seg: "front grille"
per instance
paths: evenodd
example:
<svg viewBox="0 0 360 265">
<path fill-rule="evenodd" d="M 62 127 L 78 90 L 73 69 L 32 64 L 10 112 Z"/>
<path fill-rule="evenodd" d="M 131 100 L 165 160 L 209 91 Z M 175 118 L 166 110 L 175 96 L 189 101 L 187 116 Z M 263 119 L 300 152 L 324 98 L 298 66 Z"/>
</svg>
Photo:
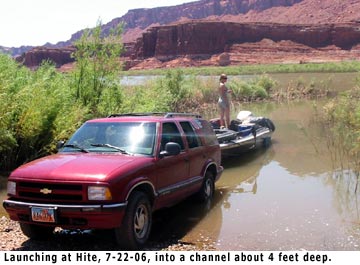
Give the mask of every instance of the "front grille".
<svg viewBox="0 0 360 265">
<path fill-rule="evenodd" d="M 59 201 L 64 202 L 64 201 L 71 202 L 79 202 L 84 201 L 83 185 L 79 184 L 60 184 L 54 183 L 54 184 L 31 182 L 18 182 L 17 185 L 18 195 L 21 199 L 41 202 L 55 202 Z"/>
<path fill-rule="evenodd" d="M 78 190 L 82 190 L 82 186 L 77 184 L 49 184 L 39 183 L 25 182 L 21 182 L 17 184 L 18 187 L 31 188 L 44 188 L 44 186 L 45 186 L 50 189 L 55 189 Z"/>
<path fill-rule="evenodd" d="M 65 194 L 67 195 L 61 194 L 44 194 L 33 192 L 19 192 L 19 196 L 29 198 L 34 198 L 44 200 L 58 200 L 65 201 L 63 200 L 72 201 L 80 201 L 82 200 L 82 196 L 80 195 L 71 195 Z"/>
</svg>

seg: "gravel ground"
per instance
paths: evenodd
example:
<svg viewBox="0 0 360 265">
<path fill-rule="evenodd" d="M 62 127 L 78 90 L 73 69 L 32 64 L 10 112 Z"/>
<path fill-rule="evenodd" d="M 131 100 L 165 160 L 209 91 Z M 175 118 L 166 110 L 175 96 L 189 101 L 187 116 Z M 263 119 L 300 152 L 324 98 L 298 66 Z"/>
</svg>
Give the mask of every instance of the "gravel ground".
<svg viewBox="0 0 360 265">
<path fill-rule="evenodd" d="M 106 251 L 113 251 L 120 250 L 113 242 L 110 234 L 105 232 L 99 233 L 88 231 L 83 232 L 79 231 L 71 231 L 56 229 L 52 239 L 48 241 L 41 241 L 29 240 L 26 236 L 22 234 L 19 224 L 4 216 L 0 218 L 0 236 L 1 240 L 0 245 L 0 250 L 3 251 L 19 250 L 28 251 L 54 251 L 58 250 L 77 251 L 83 250 Z M 189 251 L 212 250 L 216 250 L 211 241 L 203 237 L 201 241 L 193 242 L 183 242 L 179 239 L 168 237 L 159 241 L 151 236 L 149 241 L 143 250 L 156 251 L 165 250 L 176 251 Z"/>
</svg>

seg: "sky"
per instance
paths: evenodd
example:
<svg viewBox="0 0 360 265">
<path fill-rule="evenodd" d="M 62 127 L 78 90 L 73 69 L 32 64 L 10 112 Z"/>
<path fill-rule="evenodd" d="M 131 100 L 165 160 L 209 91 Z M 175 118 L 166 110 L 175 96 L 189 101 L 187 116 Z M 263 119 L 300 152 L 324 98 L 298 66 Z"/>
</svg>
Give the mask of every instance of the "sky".
<svg viewBox="0 0 360 265">
<path fill-rule="evenodd" d="M 82 29 L 95 27 L 98 20 L 105 24 L 115 18 L 123 16 L 130 9 L 178 5 L 189 2 L 193 2 L 196 0 L 0 0 L 0 7 L 1 11 L 0 18 L 0 46 L 9 47 L 19 47 L 23 45 L 36 46 L 41 46 L 48 42 L 54 44 L 60 41 L 66 41 L 70 39 L 72 34 Z"/>
</svg>

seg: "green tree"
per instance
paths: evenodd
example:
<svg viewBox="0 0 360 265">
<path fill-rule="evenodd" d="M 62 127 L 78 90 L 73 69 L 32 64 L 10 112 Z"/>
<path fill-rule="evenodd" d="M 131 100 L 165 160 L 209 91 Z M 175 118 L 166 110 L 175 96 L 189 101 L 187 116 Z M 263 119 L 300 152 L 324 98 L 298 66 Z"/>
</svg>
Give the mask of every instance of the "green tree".
<svg viewBox="0 0 360 265">
<path fill-rule="evenodd" d="M 122 95 L 119 82 L 119 73 L 122 69 L 120 61 L 120 55 L 125 50 L 121 39 L 122 27 L 121 23 L 106 35 L 102 33 L 102 24 L 99 20 L 96 27 L 90 30 L 86 30 L 80 39 L 75 42 L 76 51 L 73 55 L 76 62 L 73 74 L 74 86 L 74 93 L 76 100 L 80 102 L 89 109 L 91 115 L 102 115 L 117 111 L 121 107 Z"/>
<path fill-rule="evenodd" d="M 174 69 L 176 70 L 171 70 L 167 71 L 165 76 L 161 81 L 161 87 L 170 94 L 171 100 L 171 109 L 174 111 L 180 111 L 182 103 L 186 101 L 186 100 L 189 96 L 189 89 L 185 84 L 185 79 L 183 71 L 180 69 Z"/>
</svg>

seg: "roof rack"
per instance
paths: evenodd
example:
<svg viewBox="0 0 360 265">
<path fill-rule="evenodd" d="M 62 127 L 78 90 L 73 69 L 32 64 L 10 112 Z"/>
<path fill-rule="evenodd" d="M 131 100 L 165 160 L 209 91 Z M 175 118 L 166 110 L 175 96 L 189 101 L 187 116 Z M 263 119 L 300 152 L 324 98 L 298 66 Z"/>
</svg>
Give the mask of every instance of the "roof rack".
<svg viewBox="0 0 360 265">
<path fill-rule="evenodd" d="M 132 116 L 162 116 L 166 114 L 167 113 L 155 112 L 146 112 L 144 113 L 124 113 L 116 114 L 112 114 L 106 117 L 109 117 L 107 118 L 115 117 Z"/>
<path fill-rule="evenodd" d="M 109 117 L 107 118 L 115 117 L 134 116 L 162 116 L 165 118 L 183 117 L 187 117 L 202 118 L 202 116 L 198 114 L 190 113 L 185 113 L 167 112 L 147 112 L 143 113 L 130 113 L 112 114 L 106 117 Z"/>
<path fill-rule="evenodd" d="M 166 113 L 164 117 L 166 118 L 179 117 L 189 117 L 202 118 L 202 116 L 198 114 L 190 113 L 182 113 L 168 112 L 170 113 Z"/>
</svg>

